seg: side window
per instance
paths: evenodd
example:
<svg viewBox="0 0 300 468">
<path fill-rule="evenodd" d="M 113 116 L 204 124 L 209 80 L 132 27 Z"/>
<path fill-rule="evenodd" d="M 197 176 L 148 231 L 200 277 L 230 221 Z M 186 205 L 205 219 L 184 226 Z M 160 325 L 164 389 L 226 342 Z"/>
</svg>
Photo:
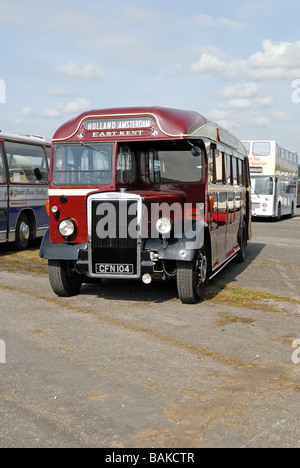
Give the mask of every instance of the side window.
<svg viewBox="0 0 300 468">
<path fill-rule="evenodd" d="M 216 174 L 216 183 L 219 184 L 223 184 L 224 179 L 223 174 L 223 161 L 224 157 L 223 153 L 218 150 L 215 150 L 215 156 Z"/>
<path fill-rule="evenodd" d="M 233 179 L 233 184 L 236 185 L 238 184 L 238 161 L 236 157 L 233 157 L 232 160 L 232 165 L 233 173 L 232 171 Z"/>
<path fill-rule="evenodd" d="M 209 154 L 209 183 L 211 184 L 215 184 L 216 182 L 216 156 L 215 154 L 217 150 L 215 148 L 211 148 Z"/>
<path fill-rule="evenodd" d="M 246 186 L 245 168 L 245 160 L 240 159 L 239 161 L 240 171 L 240 185 Z"/>
<path fill-rule="evenodd" d="M 230 155 L 226 155 L 226 181 L 227 185 L 232 185 L 232 157 Z"/>
<path fill-rule="evenodd" d="M 126 147 L 120 147 L 117 162 L 117 184 L 134 184 L 136 181 L 136 161 L 134 153 L 131 153 L 130 148 Z"/>
<path fill-rule="evenodd" d="M 15 142 L 5 142 L 5 148 L 8 162 L 10 183 L 15 184 L 48 184 L 48 175 L 47 164 L 44 150 L 41 146 Z"/>
<path fill-rule="evenodd" d="M 244 164 L 243 160 L 238 159 L 239 171 L 239 185 L 244 186 L 245 184 L 245 177 Z"/>
<path fill-rule="evenodd" d="M 1 143 L 0 145 L 0 184 L 2 184 L 6 183 L 6 171 L 4 162 L 4 158 Z"/>
<path fill-rule="evenodd" d="M 50 168 L 50 163 L 51 151 L 51 147 L 46 146 L 48 147 L 44 148 L 46 149 L 46 155 L 48 164 L 48 168 Z"/>
<path fill-rule="evenodd" d="M 159 157 L 159 155 L 157 151 L 149 151 L 149 177 L 151 182 L 156 183 L 160 183 L 161 181 L 161 163 Z"/>
</svg>

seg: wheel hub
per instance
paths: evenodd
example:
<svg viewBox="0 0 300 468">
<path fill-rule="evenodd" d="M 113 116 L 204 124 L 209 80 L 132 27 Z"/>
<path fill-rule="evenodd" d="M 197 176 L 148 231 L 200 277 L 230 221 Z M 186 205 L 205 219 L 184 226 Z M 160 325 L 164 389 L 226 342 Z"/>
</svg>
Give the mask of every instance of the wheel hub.
<svg viewBox="0 0 300 468">
<path fill-rule="evenodd" d="M 28 240 L 30 236 L 30 229 L 28 225 L 24 222 L 22 222 L 20 226 L 20 238 L 22 242 Z"/>
<path fill-rule="evenodd" d="M 207 260 L 206 256 L 201 254 L 198 260 L 197 277 L 198 275 L 198 285 L 199 285 L 206 282 L 207 276 Z"/>
</svg>

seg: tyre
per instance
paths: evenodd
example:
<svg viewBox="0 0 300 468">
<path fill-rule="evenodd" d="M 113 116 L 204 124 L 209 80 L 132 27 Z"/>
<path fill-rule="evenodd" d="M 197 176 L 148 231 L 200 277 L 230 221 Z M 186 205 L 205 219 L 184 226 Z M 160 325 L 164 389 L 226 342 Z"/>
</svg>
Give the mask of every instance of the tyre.
<svg viewBox="0 0 300 468">
<path fill-rule="evenodd" d="M 237 262 L 242 263 L 244 262 L 246 257 L 247 239 L 247 228 L 244 220 L 242 223 L 240 234 L 239 237 L 239 241 L 238 241 L 240 249 L 238 252 L 236 259 L 237 259 Z"/>
<path fill-rule="evenodd" d="M 28 248 L 30 237 L 30 227 L 28 218 L 26 214 L 21 213 L 18 220 L 16 228 L 15 247 L 16 245 L 17 250 L 24 250 Z"/>
<path fill-rule="evenodd" d="M 78 294 L 81 288 L 83 281 L 83 277 L 74 271 L 72 270 L 70 262 L 66 261 L 54 260 L 49 260 L 48 265 L 49 277 L 51 286 L 55 294 L 60 297 L 70 297 L 74 296 Z"/>
<path fill-rule="evenodd" d="M 277 221 L 280 221 L 282 217 L 281 203 L 279 203 L 278 208 L 278 212 L 276 220 L 277 218 Z"/>
<path fill-rule="evenodd" d="M 177 281 L 177 289 L 180 300 L 185 304 L 194 304 L 198 303 L 203 293 L 205 286 L 208 282 L 209 274 L 208 260 L 204 249 L 199 251 L 199 252 L 195 260 L 188 262 L 178 262 Z"/>
</svg>

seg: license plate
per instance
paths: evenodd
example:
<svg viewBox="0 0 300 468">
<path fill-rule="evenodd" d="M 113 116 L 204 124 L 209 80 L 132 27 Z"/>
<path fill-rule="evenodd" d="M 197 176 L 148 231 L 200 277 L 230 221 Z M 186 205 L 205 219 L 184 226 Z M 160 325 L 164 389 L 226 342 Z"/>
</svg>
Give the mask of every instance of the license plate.
<svg viewBox="0 0 300 468">
<path fill-rule="evenodd" d="M 111 275 L 133 275 L 134 273 L 134 265 L 130 264 L 96 264 L 96 274 Z"/>
</svg>

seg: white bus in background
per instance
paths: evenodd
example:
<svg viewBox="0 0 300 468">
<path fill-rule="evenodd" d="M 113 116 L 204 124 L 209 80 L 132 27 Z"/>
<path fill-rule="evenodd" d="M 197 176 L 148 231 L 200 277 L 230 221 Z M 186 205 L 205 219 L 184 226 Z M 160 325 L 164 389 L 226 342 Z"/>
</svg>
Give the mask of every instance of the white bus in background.
<svg viewBox="0 0 300 468">
<path fill-rule="evenodd" d="M 14 242 L 18 250 L 27 249 L 31 237 L 34 239 L 43 236 L 49 225 L 49 219 L 46 209 L 46 202 L 48 198 L 48 178 L 49 168 L 48 161 L 50 157 L 51 141 L 39 136 L 10 133 L 4 133 L 0 131 L 0 243 Z"/>
<path fill-rule="evenodd" d="M 274 140 L 257 140 L 255 141 L 242 141 L 249 154 L 250 171 L 252 188 L 251 190 L 252 212 L 252 216 L 257 217 L 268 217 L 280 220 L 282 216 L 288 215 L 292 217 L 294 215 L 297 204 L 298 176 L 298 154 L 281 148 Z"/>
</svg>

